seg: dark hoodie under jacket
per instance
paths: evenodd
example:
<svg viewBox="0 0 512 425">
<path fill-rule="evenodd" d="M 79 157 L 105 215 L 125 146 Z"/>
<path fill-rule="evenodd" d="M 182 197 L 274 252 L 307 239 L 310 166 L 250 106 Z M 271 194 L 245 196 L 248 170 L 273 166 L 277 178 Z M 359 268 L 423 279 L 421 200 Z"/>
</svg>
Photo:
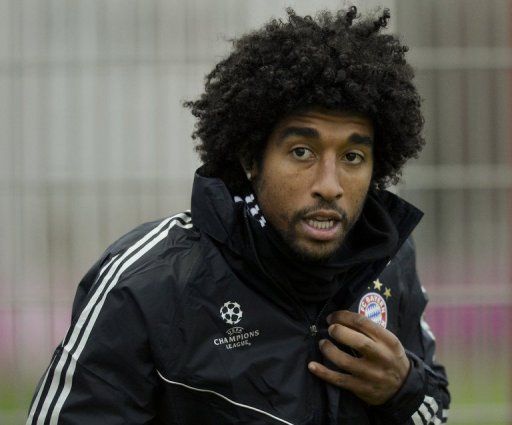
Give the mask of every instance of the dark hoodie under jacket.
<svg viewBox="0 0 512 425">
<path fill-rule="evenodd" d="M 434 362 L 434 337 L 422 317 L 427 300 L 416 273 L 414 248 L 409 236 L 422 215 L 419 211 L 391 193 L 383 191 L 370 195 L 359 221 L 341 251 L 347 253 L 324 267 L 305 267 L 289 259 L 291 267 L 281 267 L 272 254 L 273 239 L 261 234 L 245 202 L 236 202 L 221 180 L 195 175 L 192 199 L 192 211 L 140 226 L 121 238 L 110 247 L 80 282 L 73 306 L 72 324 L 65 338 L 55 351 L 49 366 L 39 383 L 30 408 L 27 424 L 177 424 L 181 425 L 262 424 L 396 424 L 423 425 L 445 423 L 450 400 L 444 368 Z M 399 337 L 411 362 L 411 369 L 401 389 L 385 405 L 370 407 L 351 393 L 325 383 L 314 376 L 306 368 L 310 360 L 323 361 L 317 342 L 326 336 L 326 315 L 342 308 L 369 316 Z M 314 285 L 304 285 L 310 278 L 329 291 L 316 300 Z M 287 262 L 287 254 L 278 248 L 280 256 Z"/>
</svg>

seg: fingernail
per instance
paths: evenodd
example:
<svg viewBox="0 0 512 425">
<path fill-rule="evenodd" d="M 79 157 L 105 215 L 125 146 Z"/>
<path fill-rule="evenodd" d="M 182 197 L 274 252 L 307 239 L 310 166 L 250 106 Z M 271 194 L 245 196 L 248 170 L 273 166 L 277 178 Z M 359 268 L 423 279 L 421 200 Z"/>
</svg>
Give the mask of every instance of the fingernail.
<svg viewBox="0 0 512 425">
<path fill-rule="evenodd" d="M 309 370 L 311 371 L 315 371 L 316 369 L 316 365 L 314 363 L 310 362 L 308 365 Z"/>
<path fill-rule="evenodd" d="M 325 344 L 326 340 L 327 339 L 321 339 L 319 342 L 319 346 L 321 349 L 324 344 Z"/>
<path fill-rule="evenodd" d="M 332 338 L 332 333 L 335 325 L 333 324 L 334 325 L 330 325 L 328 328 L 328 333 Z"/>
<path fill-rule="evenodd" d="M 332 315 L 333 314 L 329 314 L 326 318 L 327 323 L 331 324 L 329 323 L 331 323 Z"/>
</svg>

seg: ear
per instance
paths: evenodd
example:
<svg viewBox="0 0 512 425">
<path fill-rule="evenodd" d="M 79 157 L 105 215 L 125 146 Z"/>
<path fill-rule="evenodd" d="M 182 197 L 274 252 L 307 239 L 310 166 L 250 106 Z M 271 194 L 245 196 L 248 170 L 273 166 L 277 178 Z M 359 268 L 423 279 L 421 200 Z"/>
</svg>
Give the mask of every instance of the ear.
<svg viewBox="0 0 512 425">
<path fill-rule="evenodd" d="M 257 167 L 255 163 L 251 164 L 247 164 L 242 160 L 240 160 L 240 162 L 248 180 L 251 182 L 257 175 L 258 171 Z"/>
</svg>

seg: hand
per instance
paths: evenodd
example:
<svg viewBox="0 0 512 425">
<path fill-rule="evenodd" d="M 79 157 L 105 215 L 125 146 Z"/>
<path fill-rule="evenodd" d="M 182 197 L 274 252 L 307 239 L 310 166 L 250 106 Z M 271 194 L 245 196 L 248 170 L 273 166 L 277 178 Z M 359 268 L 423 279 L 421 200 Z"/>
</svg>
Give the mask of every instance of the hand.
<svg viewBox="0 0 512 425">
<path fill-rule="evenodd" d="M 327 340 L 320 340 L 320 349 L 323 355 L 343 371 L 341 372 L 332 370 L 316 362 L 310 362 L 308 366 L 313 374 L 331 384 L 348 390 L 370 405 L 379 405 L 385 403 L 399 390 L 406 378 L 410 367 L 410 362 L 401 343 L 394 334 L 362 315 L 344 310 L 332 313 L 327 320 L 330 325 L 328 329 L 329 334 L 334 340 L 359 352 L 360 358 L 346 353 Z"/>
</svg>

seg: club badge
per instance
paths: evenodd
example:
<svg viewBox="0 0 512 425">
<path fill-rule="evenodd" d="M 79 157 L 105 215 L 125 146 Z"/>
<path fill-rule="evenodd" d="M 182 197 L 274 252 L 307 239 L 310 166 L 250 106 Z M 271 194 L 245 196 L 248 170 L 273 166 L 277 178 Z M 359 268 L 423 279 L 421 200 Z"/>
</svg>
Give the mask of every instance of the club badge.
<svg viewBox="0 0 512 425">
<path fill-rule="evenodd" d="M 378 324 L 385 328 L 386 328 L 387 324 L 387 317 L 388 315 L 386 302 L 380 294 L 376 292 L 371 292 L 364 295 L 361 299 L 359 305 L 359 314 L 363 315 Z"/>
</svg>

